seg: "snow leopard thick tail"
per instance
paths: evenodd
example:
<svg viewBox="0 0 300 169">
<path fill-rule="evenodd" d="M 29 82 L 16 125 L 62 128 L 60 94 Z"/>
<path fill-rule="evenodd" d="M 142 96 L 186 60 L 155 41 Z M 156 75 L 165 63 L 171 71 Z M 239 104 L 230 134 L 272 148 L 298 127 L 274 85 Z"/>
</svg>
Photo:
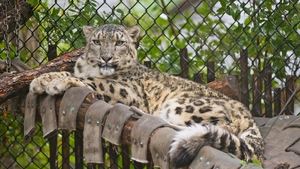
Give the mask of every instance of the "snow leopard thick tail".
<svg viewBox="0 0 300 169">
<path fill-rule="evenodd" d="M 186 128 L 180 131 L 176 134 L 170 147 L 169 153 L 171 162 L 174 167 L 178 168 L 182 167 L 187 166 L 191 163 L 196 156 L 200 149 L 204 146 L 208 145 L 220 150 L 224 152 L 227 152 L 235 155 L 239 158 L 248 161 L 250 161 L 255 154 L 259 159 L 262 159 L 263 149 L 263 141 L 258 129 L 255 125 L 242 132 L 239 137 L 220 127 L 212 125 L 194 125 Z"/>
</svg>

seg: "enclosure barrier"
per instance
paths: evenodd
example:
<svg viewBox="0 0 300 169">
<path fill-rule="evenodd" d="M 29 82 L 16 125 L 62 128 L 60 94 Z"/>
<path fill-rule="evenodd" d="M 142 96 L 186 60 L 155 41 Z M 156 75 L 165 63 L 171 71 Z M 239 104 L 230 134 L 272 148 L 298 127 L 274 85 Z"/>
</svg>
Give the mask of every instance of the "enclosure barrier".
<svg viewBox="0 0 300 169">
<path fill-rule="evenodd" d="M 24 130 L 24 134 L 27 139 L 32 135 L 35 127 L 35 118 L 38 112 L 41 118 L 43 134 L 44 138 L 49 139 L 51 148 L 50 155 L 50 163 L 51 169 L 57 168 L 56 155 L 57 148 L 55 142 L 58 130 L 62 130 L 63 150 L 62 154 L 63 162 L 62 169 L 69 168 L 69 156 L 70 150 L 67 142 L 70 132 L 75 131 L 76 143 L 75 152 L 76 164 L 76 168 L 83 168 L 84 161 L 88 164 L 89 168 L 93 168 L 97 166 L 104 168 L 108 167 L 106 163 L 110 163 L 110 168 L 130 168 L 129 161 L 133 159 L 135 168 L 143 168 L 146 164 L 148 168 L 159 167 L 163 169 L 171 168 L 168 157 L 168 150 L 174 136 L 179 128 L 168 123 L 160 118 L 149 115 L 134 107 L 129 107 L 122 104 L 110 105 L 105 102 L 98 99 L 96 93 L 86 88 L 74 87 L 65 92 L 62 98 L 58 96 L 40 96 L 30 93 L 27 95 L 25 107 Z M 206 168 L 219 167 L 231 169 L 240 168 L 242 165 L 239 160 L 210 147 L 204 147 L 197 156 L 189 168 Z M 121 166 L 118 166 L 118 157 L 114 149 L 118 148 L 115 146 L 121 146 L 122 158 Z M 108 151 L 110 158 L 110 162 L 107 162 L 103 151 Z M 104 142 L 109 142 L 109 150 L 103 149 L 105 147 Z M 252 166 L 253 169 L 260 168 Z"/>
<path fill-rule="evenodd" d="M 43 136 L 49 140 L 50 147 L 50 169 L 58 168 L 57 163 L 57 142 L 58 131 L 62 131 L 62 169 L 70 168 L 69 160 L 70 154 L 70 149 L 68 141 L 71 132 L 75 131 L 75 148 L 76 168 L 83 168 L 84 163 L 88 163 L 88 168 L 121 168 L 125 169 L 130 168 L 130 161 L 133 161 L 134 168 L 148 168 L 159 167 L 163 169 L 171 168 L 168 157 L 168 150 L 174 136 L 179 128 L 168 123 L 160 118 L 149 115 L 134 107 L 129 107 L 122 104 L 117 104 L 113 106 L 97 98 L 97 93 L 86 88 L 76 87 L 68 90 L 63 96 L 53 96 L 43 95 L 38 97 L 34 94 L 30 93 L 27 95 L 25 107 L 24 134 L 27 139 L 33 134 L 37 114 L 40 114 L 43 131 Z M 293 116 L 283 116 L 278 118 L 274 118 L 270 120 L 263 118 L 255 119 L 261 128 L 263 136 L 268 140 L 265 154 L 267 159 L 266 164 L 270 167 L 286 166 L 298 166 L 299 157 L 296 153 L 300 151 L 299 140 L 300 130 L 294 127 L 299 127 L 300 120 Z M 243 165 L 240 160 L 225 153 L 208 146 L 205 146 L 200 150 L 198 155 L 188 168 L 194 169 L 217 168 L 236 169 L 234 168 L 253 169 L 261 168 L 254 165 Z M 290 136 L 289 143 L 279 143 Z M 277 157 L 273 158 L 275 152 L 280 154 Z M 278 138 L 278 130 L 280 134 L 281 139 Z M 283 160 L 289 163 L 279 163 Z M 271 125 L 273 132 L 269 131 Z M 109 154 L 109 159 L 104 155 Z M 119 152 L 122 156 L 117 156 Z M 278 163 L 273 163 L 275 159 Z M 273 136 L 277 136 L 275 140 Z"/>
</svg>

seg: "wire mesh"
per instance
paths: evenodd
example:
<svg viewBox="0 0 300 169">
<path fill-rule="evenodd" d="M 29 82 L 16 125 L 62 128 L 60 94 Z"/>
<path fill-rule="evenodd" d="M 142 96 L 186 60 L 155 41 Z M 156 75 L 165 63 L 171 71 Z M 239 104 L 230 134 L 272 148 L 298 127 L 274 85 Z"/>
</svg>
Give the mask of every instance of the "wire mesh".
<svg viewBox="0 0 300 169">
<path fill-rule="evenodd" d="M 293 93 L 299 88 L 300 60 L 300 20 L 299 16 L 300 8 L 300 3 L 296 0 L 283 1 L 269 0 L 256 1 L 252 0 L 240 0 L 236 1 L 228 0 L 185 0 L 160 0 L 156 1 L 144 0 L 111 1 L 91 0 L 78 1 L 74 0 L 65 0 L 61 1 L 53 0 L 26 0 L 7 1 L 0 1 L 0 20 L 1 24 L 0 49 L 0 59 L 6 60 L 6 65 L 12 58 L 18 58 L 32 67 L 36 67 L 54 58 L 60 54 L 84 46 L 85 40 L 81 29 L 83 25 L 101 25 L 105 23 L 116 23 L 128 26 L 138 25 L 142 31 L 138 48 L 139 61 L 146 63 L 155 69 L 203 83 L 207 83 L 229 75 L 235 75 L 239 81 L 241 97 L 241 101 L 249 107 L 254 115 L 271 117 L 280 113 L 285 114 L 298 114 L 300 110 L 299 92 Z M 24 143 L 22 136 L 22 117 L 16 116 L 11 112 L 3 110 L 0 119 L 0 168 L 49 168 L 49 143 L 37 135 L 28 143 Z M 69 167 L 75 168 L 74 145 L 74 135 L 69 140 L 71 155 Z M 58 165 L 60 169 L 63 164 L 61 157 L 62 141 L 62 135 L 59 133 L 57 142 L 58 148 Z M 123 168 L 117 159 L 116 166 L 110 168 Z M 108 165 L 114 165 L 111 160 Z M 111 153 L 115 151 L 108 148 Z M 291 102 L 287 103 L 290 97 Z"/>
</svg>

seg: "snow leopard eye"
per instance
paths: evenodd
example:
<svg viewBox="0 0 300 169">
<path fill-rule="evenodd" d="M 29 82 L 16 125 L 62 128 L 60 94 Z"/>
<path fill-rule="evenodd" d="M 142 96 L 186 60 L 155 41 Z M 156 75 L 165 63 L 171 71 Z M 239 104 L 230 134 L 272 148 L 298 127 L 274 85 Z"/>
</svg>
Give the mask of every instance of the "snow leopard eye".
<svg viewBox="0 0 300 169">
<path fill-rule="evenodd" d="M 118 40 L 117 42 L 116 40 L 115 46 L 121 46 L 126 42 L 124 41 Z"/>
<path fill-rule="evenodd" d="M 93 65 L 97 64 L 97 59 L 95 58 L 88 58 L 87 61 L 89 64 Z"/>
<path fill-rule="evenodd" d="M 96 45 L 100 45 L 100 40 L 92 40 L 92 42 Z"/>
</svg>

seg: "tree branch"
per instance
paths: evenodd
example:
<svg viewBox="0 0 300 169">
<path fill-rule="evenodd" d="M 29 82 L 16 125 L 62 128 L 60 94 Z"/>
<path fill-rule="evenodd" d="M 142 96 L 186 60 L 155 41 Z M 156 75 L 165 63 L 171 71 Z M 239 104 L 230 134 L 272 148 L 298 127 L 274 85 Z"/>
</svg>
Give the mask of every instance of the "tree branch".
<svg viewBox="0 0 300 169">
<path fill-rule="evenodd" d="M 28 88 L 31 81 L 35 78 L 44 73 L 60 71 L 73 71 L 73 67 L 78 57 L 83 53 L 83 49 L 79 49 L 68 53 L 66 53 L 42 66 L 36 69 L 25 71 L 24 72 L 8 74 L 1 76 L 0 81 L 0 105 L 8 99 L 13 97 L 21 93 L 28 91 Z"/>
</svg>

